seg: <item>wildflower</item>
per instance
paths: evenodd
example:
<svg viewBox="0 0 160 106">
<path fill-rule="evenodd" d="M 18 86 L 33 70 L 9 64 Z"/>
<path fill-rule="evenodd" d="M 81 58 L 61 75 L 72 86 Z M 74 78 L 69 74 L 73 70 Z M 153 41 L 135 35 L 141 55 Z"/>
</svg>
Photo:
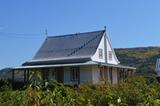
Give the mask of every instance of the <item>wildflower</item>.
<svg viewBox="0 0 160 106">
<path fill-rule="evenodd" d="M 117 100 L 117 103 L 120 103 L 121 101 L 120 96 Z"/>
</svg>

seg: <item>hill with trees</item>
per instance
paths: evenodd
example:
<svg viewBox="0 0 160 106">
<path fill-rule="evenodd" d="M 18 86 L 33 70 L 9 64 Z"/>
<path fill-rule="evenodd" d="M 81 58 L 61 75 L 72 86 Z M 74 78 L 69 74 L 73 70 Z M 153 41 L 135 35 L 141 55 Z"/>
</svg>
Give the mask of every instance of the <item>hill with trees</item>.
<svg viewBox="0 0 160 106">
<path fill-rule="evenodd" d="M 156 75 L 155 71 L 155 67 L 157 58 L 160 58 L 160 47 L 138 47 L 136 48 L 119 48 L 115 49 L 116 54 L 118 58 L 122 65 L 126 65 L 135 67 L 137 68 L 136 73 L 136 75 L 143 75 L 148 77 L 152 76 L 151 77 Z M 7 69 L 4 69 L 0 71 L 1 75 L 0 77 L 4 76 L 4 74 L 9 72 L 10 68 L 5 68 Z M 8 78 L 8 76 L 5 76 L 5 78 Z"/>
<path fill-rule="evenodd" d="M 136 75 L 143 75 L 149 77 L 154 76 L 156 75 L 155 70 L 156 62 L 157 58 L 160 58 L 160 47 L 138 47 L 136 48 L 121 48 L 115 49 L 115 51 L 119 60 L 121 63 L 122 64 L 130 66 L 133 66 L 137 68 L 136 73 Z"/>
</svg>

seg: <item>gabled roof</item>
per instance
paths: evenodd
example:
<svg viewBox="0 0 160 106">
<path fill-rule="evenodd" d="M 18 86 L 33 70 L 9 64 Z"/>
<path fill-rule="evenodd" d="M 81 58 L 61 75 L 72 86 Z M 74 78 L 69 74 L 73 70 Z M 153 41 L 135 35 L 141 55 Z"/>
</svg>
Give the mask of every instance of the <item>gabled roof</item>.
<svg viewBox="0 0 160 106">
<path fill-rule="evenodd" d="M 60 36 L 53 36 L 47 37 L 45 41 L 41 47 L 31 61 L 27 62 L 24 64 L 22 65 L 32 65 L 45 62 L 51 62 L 55 63 L 59 61 L 61 63 L 60 61 L 68 60 L 87 59 L 87 60 L 91 58 L 91 56 L 93 56 L 96 51 L 97 48 L 101 40 L 101 39 L 105 32 L 105 30 L 101 30 L 101 31 L 88 32 L 84 33 L 79 33 L 66 35 Z"/>
</svg>

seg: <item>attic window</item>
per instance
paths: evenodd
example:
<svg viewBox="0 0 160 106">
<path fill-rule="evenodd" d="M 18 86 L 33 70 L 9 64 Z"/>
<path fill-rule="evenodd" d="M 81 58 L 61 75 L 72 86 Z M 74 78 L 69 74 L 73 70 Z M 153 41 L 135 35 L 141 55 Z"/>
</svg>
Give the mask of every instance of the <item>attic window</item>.
<svg viewBox="0 0 160 106">
<path fill-rule="evenodd" d="M 99 48 L 99 59 L 103 59 L 103 49 Z"/>
<path fill-rule="evenodd" d="M 112 51 L 109 51 L 109 60 L 112 60 Z"/>
</svg>

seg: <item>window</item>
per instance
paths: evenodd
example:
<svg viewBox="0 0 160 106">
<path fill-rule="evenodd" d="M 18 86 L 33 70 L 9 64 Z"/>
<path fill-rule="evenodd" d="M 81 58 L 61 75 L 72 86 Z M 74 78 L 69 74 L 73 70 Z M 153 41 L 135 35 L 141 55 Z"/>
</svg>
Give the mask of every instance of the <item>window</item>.
<svg viewBox="0 0 160 106">
<path fill-rule="evenodd" d="M 78 81 L 79 77 L 79 67 L 72 67 L 71 70 L 71 76 L 70 74 L 71 78 L 71 81 Z"/>
<path fill-rule="evenodd" d="M 105 79 L 104 76 L 104 68 L 102 67 L 100 67 L 100 74 L 99 72 L 100 76 L 100 80 L 104 80 Z"/>
<path fill-rule="evenodd" d="M 52 76 L 55 76 L 55 72 L 53 70 L 52 72 Z"/>
<path fill-rule="evenodd" d="M 118 79 L 119 83 L 120 81 L 124 81 L 128 76 L 128 74 L 129 74 L 127 70 L 120 68 L 122 69 L 118 69 Z"/>
<path fill-rule="evenodd" d="M 56 80 L 56 70 L 54 68 L 50 68 L 49 71 L 48 79 L 49 81 Z"/>
<path fill-rule="evenodd" d="M 101 82 L 102 81 L 107 81 L 108 80 L 108 76 L 107 67 L 100 67 L 100 72 L 99 73 Z"/>
<path fill-rule="evenodd" d="M 105 80 L 108 81 L 108 67 L 104 67 L 104 70 Z"/>
<path fill-rule="evenodd" d="M 99 48 L 99 59 L 103 59 L 103 49 Z"/>
<path fill-rule="evenodd" d="M 109 51 L 109 60 L 112 60 L 112 51 Z"/>
</svg>

